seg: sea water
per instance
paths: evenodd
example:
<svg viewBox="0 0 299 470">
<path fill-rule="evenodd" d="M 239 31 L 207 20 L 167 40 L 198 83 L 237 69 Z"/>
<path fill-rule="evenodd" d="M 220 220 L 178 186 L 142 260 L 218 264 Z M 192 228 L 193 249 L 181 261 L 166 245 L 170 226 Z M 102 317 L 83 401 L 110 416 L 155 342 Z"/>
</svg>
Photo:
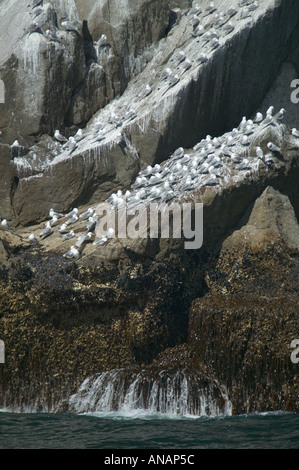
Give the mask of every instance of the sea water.
<svg viewBox="0 0 299 470">
<path fill-rule="evenodd" d="M 135 410 L 130 412 L 118 412 L 83 414 L 45 413 L 32 413 L 28 414 L 0 412 L 0 449 L 107 449 L 107 457 L 109 454 L 108 449 L 288 449 L 299 449 L 299 414 L 276 412 L 236 416 L 192 417 L 154 413 L 143 410 Z"/>
</svg>

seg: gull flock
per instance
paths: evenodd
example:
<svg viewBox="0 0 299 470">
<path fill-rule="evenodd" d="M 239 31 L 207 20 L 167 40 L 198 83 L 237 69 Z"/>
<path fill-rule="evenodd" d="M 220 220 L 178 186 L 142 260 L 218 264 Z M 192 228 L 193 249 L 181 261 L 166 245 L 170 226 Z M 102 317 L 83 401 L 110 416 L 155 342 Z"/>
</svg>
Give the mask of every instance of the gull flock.
<svg viewBox="0 0 299 470">
<path fill-rule="evenodd" d="M 253 119 L 247 119 L 244 115 L 238 127 L 219 137 L 207 136 L 195 145 L 191 151 L 185 152 L 184 148 L 180 147 L 163 163 L 147 167 L 140 171 L 130 189 L 123 192 L 119 190 L 108 197 L 106 201 L 115 210 L 125 207 L 129 210 L 136 208 L 141 204 L 148 205 L 154 202 L 166 204 L 174 200 L 179 201 L 189 194 L 202 188 L 213 187 L 215 191 L 220 192 L 227 184 L 254 178 L 262 168 L 266 171 L 275 167 L 279 167 L 284 160 L 283 151 L 280 146 L 286 132 L 286 126 L 282 123 L 286 112 L 283 108 L 275 113 L 274 106 L 270 106 L 264 115 L 259 111 Z M 96 240 L 95 229 L 99 219 L 95 208 L 89 208 L 80 214 L 77 207 L 66 213 L 58 212 L 50 209 L 49 218 L 39 236 L 41 240 L 49 237 L 56 231 L 60 236 L 62 241 L 74 239 L 74 243 L 71 247 L 63 256 L 67 258 L 79 259 L 85 244 L 90 242 L 97 247 L 107 244 L 116 234 L 111 227 L 104 236 Z M 267 141 L 263 150 L 259 144 L 263 135 L 272 135 L 275 141 Z M 291 134 L 296 141 L 299 139 L 299 131 L 293 127 Z M 31 243 L 39 242 L 34 234 L 30 234 L 29 239 Z M 2 228 L 8 229 L 8 221 L 2 220 Z M 81 227 L 74 232 L 79 223 Z M 86 224 L 82 231 L 82 223 Z"/>
</svg>

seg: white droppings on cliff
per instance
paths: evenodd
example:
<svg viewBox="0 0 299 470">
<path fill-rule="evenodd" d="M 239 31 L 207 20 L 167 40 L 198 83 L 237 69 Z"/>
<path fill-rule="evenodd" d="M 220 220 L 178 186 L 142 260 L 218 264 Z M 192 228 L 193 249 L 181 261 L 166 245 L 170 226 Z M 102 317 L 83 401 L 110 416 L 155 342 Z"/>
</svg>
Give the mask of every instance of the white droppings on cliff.
<svg viewBox="0 0 299 470">
<path fill-rule="evenodd" d="M 42 51 L 45 51 L 47 47 L 46 41 L 41 34 L 35 33 L 26 36 L 23 43 L 22 48 L 20 52 L 20 57 L 22 58 L 24 65 L 24 70 L 36 73 L 40 70 L 41 64 L 41 57 Z"/>
</svg>

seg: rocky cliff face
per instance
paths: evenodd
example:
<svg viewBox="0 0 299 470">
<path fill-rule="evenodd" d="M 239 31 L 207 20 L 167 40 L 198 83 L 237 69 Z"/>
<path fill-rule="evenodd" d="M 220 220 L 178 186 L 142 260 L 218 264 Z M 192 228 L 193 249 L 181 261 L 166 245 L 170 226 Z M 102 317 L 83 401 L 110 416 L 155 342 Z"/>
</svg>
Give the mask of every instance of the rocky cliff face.
<svg viewBox="0 0 299 470">
<path fill-rule="evenodd" d="M 183 370 L 189 380 L 193 413 L 201 413 L 205 407 L 197 401 L 201 393 L 217 401 L 216 409 L 238 413 L 271 410 L 298 411 L 298 365 L 290 361 L 290 342 L 298 336 L 297 268 L 299 244 L 298 139 L 298 106 L 291 99 L 291 83 L 298 75 L 299 2 L 261 0 L 256 9 L 254 2 L 215 1 L 212 10 L 208 2 L 150 1 L 95 2 L 71 0 L 23 4 L 10 0 L 0 2 L 1 43 L 0 76 L 5 85 L 5 104 L 1 104 L 0 179 L 0 218 L 8 220 L 8 228 L 2 224 L 0 235 L 0 337 L 6 345 L 6 363 L 0 365 L 0 406 L 16 409 L 78 409 L 66 399 L 87 378 L 106 370 L 123 370 L 118 376 L 129 388 L 132 377 L 152 388 L 162 378 Z M 70 219 L 65 214 L 76 206 L 79 215 L 109 198 L 114 208 L 134 208 L 141 200 L 146 207 L 152 202 L 188 202 L 204 204 L 203 247 L 186 251 L 183 239 L 137 239 L 111 238 L 99 246 L 95 227 L 87 229 L 88 216 L 74 221 L 65 231 L 75 230 L 72 238 L 65 240 L 57 226 Z M 45 239 L 40 236 L 51 208 L 64 214 Z M 80 246 L 78 256 L 70 259 L 63 256 L 90 229 L 93 236 Z M 67 138 L 63 142 L 53 135 L 56 128 Z M 32 233 L 38 241 L 27 238 Z"/>
</svg>

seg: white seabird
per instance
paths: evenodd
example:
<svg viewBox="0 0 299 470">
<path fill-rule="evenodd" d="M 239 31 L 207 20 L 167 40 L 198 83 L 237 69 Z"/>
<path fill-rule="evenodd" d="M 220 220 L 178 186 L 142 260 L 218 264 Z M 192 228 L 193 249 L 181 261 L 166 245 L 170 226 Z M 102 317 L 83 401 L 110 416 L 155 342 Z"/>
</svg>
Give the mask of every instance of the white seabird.
<svg viewBox="0 0 299 470">
<path fill-rule="evenodd" d="M 254 119 L 254 123 L 259 123 L 263 121 L 263 114 L 259 112 L 258 112 L 255 117 Z"/>
<path fill-rule="evenodd" d="M 204 33 L 204 29 L 203 25 L 200 24 L 199 23 L 191 33 L 192 36 L 194 37 L 198 37 L 203 35 Z"/>
<path fill-rule="evenodd" d="M 281 148 L 274 144 L 275 143 L 269 142 L 267 145 L 268 149 L 272 151 L 273 152 L 277 153 L 281 153 Z"/>
<path fill-rule="evenodd" d="M 178 83 L 180 79 L 178 75 L 171 73 L 170 73 L 167 78 L 167 82 L 172 86 Z"/>
<path fill-rule="evenodd" d="M 262 149 L 260 149 L 262 148 L 258 146 L 256 149 L 256 154 L 259 159 L 263 160 L 264 158 L 264 154 Z"/>
<path fill-rule="evenodd" d="M 224 30 L 226 34 L 228 34 L 234 30 L 235 28 L 235 26 L 231 23 L 233 22 L 229 22 L 223 26 L 223 30 Z"/>
<path fill-rule="evenodd" d="M 199 16 L 194 15 L 192 19 L 190 20 L 190 24 L 195 28 L 200 22 L 199 18 L 197 17 Z"/>
<path fill-rule="evenodd" d="M 62 235 L 62 238 L 65 240 L 69 240 L 75 237 L 75 234 L 73 230 L 69 231 L 71 232 Z"/>
<path fill-rule="evenodd" d="M 181 64 L 181 68 L 182 68 L 184 72 L 183 73 L 188 70 L 192 67 L 192 63 L 189 59 L 185 59 Z"/>
<path fill-rule="evenodd" d="M 69 258 L 73 258 L 78 259 L 80 255 L 79 251 L 73 246 L 71 246 L 71 248 L 68 252 L 63 255 L 64 257 Z"/>
<path fill-rule="evenodd" d="M 58 231 L 61 233 L 63 233 L 67 231 L 68 229 L 68 227 L 65 223 L 60 226 L 58 226 Z"/>
<path fill-rule="evenodd" d="M 149 95 L 152 91 L 152 90 L 149 84 L 147 84 L 143 90 L 142 89 L 138 96 L 141 99 L 143 99 Z"/>
<path fill-rule="evenodd" d="M 55 217 L 60 218 L 64 217 L 66 216 L 62 213 L 60 213 L 53 210 L 55 209 L 51 208 L 49 212 L 49 215 L 52 219 L 55 215 Z"/>
<path fill-rule="evenodd" d="M 215 4 L 214 2 L 210 2 L 210 4 L 205 8 L 205 12 L 204 16 L 211 14 L 216 11 L 217 7 L 216 9 Z"/>
<path fill-rule="evenodd" d="M 129 119 L 130 120 L 134 119 L 137 115 L 137 114 L 134 108 L 130 108 L 125 114 L 125 119 Z"/>
<path fill-rule="evenodd" d="M 242 10 L 241 15 L 241 19 L 245 19 L 249 17 L 251 17 L 251 13 L 248 8 L 249 7 L 246 7 Z"/>
<path fill-rule="evenodd" d="M 176 59 L 180 62 L 184 61 L 186 58 L 185 52 L 181 50 L 178 54 L 177 53 Z"/>
<path fill-rule="evenodd" d="M 258 5 L 256 1 L 254 2 L 247 7 L 249 11 L 253 11 L 257 9 L 258 7 Z"/>
<path fill-rule="evenodd" d="M 103 33 L 98 41 L 98 45 L 99 47 L 104 46 L 108 45 L 107 44 L 107 36 L 104 34 Z"/>
<path fill-rule="evenodd" d="M 292 135 L 297 138 L 299 138 L 299 132 L 296 128 L 292 128 L 291 131 Z"/>
<path fill-rule="evenodd" d="M 110 239 L 114 237 L 115 235 L 115 230 L 113 228 L 109 228 L 105 236 L 106 238 Z"/>
<path fill-rule="evenodd" d="M 65 214 L 65 217 L 71 217 L 78 214 L 78 212 L 79 212 L 77 208 L 73 208 L 75 209 L 72 209 L 69 213 Z"/>
<path fill-rule="evenodd" d="M 1 227 L 5 229 L 9 229 L 9 225 L 6 219 L 3 219 L 1 223 Z"/>
<path fill-rule="evenodd" d="M 227 15 L 231 18 L 232 16 L 236 15 L 237 11 L 237 9 L 233 7 L 230 7 L 227 12 Z"/>
<path fill-rule="evenodd" d="M 71 225 L 77 222 L 78 220 L 79 219 L 77 215 L 73 215 L 72 217 L 68 219 L 65 223 L 67 226 Z"/>
<path fill-rule="evenodd" d="M 31 233 L 28 238 L 31 243 L 37 243 L 37 240 L 34 234 L 32 233 Z"/>
<path fill-rule="evenodd" d="M 40 233 L 40 237 L 43 239 L 44 239 L 49 236 L 53 233 L 53 231 L 51 227 L 50 222 L 47 222 L 45 229 Z"/>
<path fill-rule="evenodd" d="M 92 208 L 88 208 L 87 210 L 79 215 L 79 219 L 80 218 L 84 220 L 87 219 L 93 215 L 94 213 L 94 209 Z"/>
<path fill-rule="evenodd" d="M 70 22 L 68 21 L 63 21 L 61 24 L 61 25 L 66 31 L 70 32 L 74 32 L 79 33 L 79 32 L 76 26 Z"/>
<path fill-rule="evenodd" d="M 198 57 L 198 61 L 201 63 L 206 63 L 208 61 L 208 57 L 207 54 L 203 53 L 201 53 Z"/>
<path fill-rule="evenodd" d="M 99 218 L 97 217 L 99 216 L 95 215 L 91 217 L 90 216 L 88 220 L 89 220 L 86 227 L 88 231 L 93 231 L 95 228 Z"/>
<path fill-rule="evenodd" d="M 238 165 L 237 165 L 236 169 L 240 171 L 244 170 L 251 169 L 250 163 L 248 159 L 243 159 L 243 161 Z"/>
<path fill-rule="evenodd" d="M 83 130 L 80 128 L 79 128 L 74 136 L 75 141 L 78 142 L 81 140 L 82 140 L 83 136 Z"/>
<path fill-rule="evenodd" d="M 282 120 L 284 117 L 286 113 L 286 110 L 283 108 L 282 107 L 278 113 L 277 113 L 276 117 L 278 120 Z"/>
<path fill-rule="evenodd" d="M 217 184 L 217 178 L 216 174 L 210 174 L 210 175 L 207 180 L 205 180 L 203 181 L 203 185 L 213 185 Z"/>
<path fill-rule="evenodd" d="M 89 233 L 83 234 L 79 237 L 78 238 L 76 244 L 74 245 L 78 248 L 84 243 L 91 240 L 93 236 L 93 233 L 91 232 L 87 232 Z"/>
<path fill-rule="evenodd" d="M 54 137 L 55 137 L 57 141 L 62 142 L 66 142 L 69 140 L 66 137 L 61 134 L 59 130 L 55 130 Z"/>
<path fill-rule="evenodd" d="M 100 246 L 104 244 L 108 241 L 107 237 L 102 237 L 100 240 L 96 241 L 93 242 L 93 245 L 98 246 Z"/>
</svg>

